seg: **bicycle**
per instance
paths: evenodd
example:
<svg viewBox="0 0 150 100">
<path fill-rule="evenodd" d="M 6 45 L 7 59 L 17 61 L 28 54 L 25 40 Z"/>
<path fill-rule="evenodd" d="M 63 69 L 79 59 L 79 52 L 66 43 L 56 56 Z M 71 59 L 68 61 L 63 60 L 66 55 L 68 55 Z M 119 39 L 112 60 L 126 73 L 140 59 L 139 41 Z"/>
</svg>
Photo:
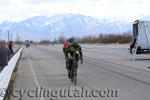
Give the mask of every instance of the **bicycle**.
<svg viewBox="0 0 150 100">
<path fill-rule="evenodd" d="M 78 51 L 74 53 L 73 58 L 73 63 L 71 67 L 70 76 L 71 81 L 76 87 L 77 81 L 77 71 L 79 58 L 80 56 Z M 81 65 L 83 61 L 83 59 L 79 59 L 81 60 Z"/>
<path fill-rule="evenodd" d="M 71 70 L 70 77 L 71 81 L 75 86 L 77 82 L 77 66 L 78 66 L 76 61 L 74 62 L 73 63 Z"/>
<path fill-rule="evenodd" d="M 26 44 L 26 48 L 29 48 L 30 44 Z"/>
</svg>

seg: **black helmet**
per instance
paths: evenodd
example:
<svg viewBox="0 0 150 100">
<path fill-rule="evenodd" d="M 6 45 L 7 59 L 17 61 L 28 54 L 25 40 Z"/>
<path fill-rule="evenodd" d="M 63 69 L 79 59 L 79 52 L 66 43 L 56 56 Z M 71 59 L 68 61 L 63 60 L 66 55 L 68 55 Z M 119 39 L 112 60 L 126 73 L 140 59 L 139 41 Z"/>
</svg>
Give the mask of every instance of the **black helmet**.
<svg viewBox="0 0 150 100">
<path fill-rule="evenodd" d="M 72 37 L 68 39 L 67 42 L 72 43 L 76 40 Z"/>
</svg>

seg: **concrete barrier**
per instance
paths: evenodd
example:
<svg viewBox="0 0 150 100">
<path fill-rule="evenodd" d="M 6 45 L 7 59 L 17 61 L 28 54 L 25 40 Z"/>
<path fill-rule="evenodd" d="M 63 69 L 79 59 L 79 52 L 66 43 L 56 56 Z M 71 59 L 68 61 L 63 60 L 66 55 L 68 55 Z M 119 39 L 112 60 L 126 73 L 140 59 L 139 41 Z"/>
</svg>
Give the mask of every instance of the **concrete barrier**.
<svg viewBox="0 0 150 100">
<path fill-rule="evenodd" d="M 6 91 L 9 84 L 9 82 L 11 78 L 12 73 L 16 65 L 18 60 L 19 60 L 21 53 L 23 49 L 23 45 L 18 51 L 10 60 L 8 63 L 7 67 L 6 65 L 2 72 L 0 72 L 0 100 L 3 100 L 4 96 L 7 91 Z"/>
</svg>

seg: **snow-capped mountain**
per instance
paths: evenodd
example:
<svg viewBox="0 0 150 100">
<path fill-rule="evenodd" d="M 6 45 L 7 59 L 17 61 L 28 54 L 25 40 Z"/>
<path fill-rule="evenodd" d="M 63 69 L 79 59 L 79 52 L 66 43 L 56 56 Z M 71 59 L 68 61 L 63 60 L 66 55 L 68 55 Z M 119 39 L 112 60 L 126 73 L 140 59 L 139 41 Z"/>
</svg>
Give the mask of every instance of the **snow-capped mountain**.
<svg viewBox="0 0 150 100">
<path fill-rule="evenodd" d="M 116 34 L 117 33 L 121 33 L 131 31 L 131 23 L 123 20 L 111 19 L 100 19 L 88 16 L 85 16 L 77 14 L 58 14 L 60 15 L 49 16 L 51 17 L 43 16 L 38 16 L 19 22 L 4 22 L 1 24 L 0 25 L 0 30 L 2 30 L 1 35 L 1 36 L 6 38 L 7 34 L 6 34 L 8 30 L 13 34 L 13 38 L 17 37 L 16 36 L 16 33 L 18 33 L 22 40 L 23 39 L 34 39 L 38 40 L 43 39 L 53 39 L 58 37 L 63 34 L 63 35 L 67 37 L 74 36 L 80 37 L 83 36 L 95 34 L 94 35 L 101 33 L 106 33 L 104 34 L 112 33 Z"/>
</svg>

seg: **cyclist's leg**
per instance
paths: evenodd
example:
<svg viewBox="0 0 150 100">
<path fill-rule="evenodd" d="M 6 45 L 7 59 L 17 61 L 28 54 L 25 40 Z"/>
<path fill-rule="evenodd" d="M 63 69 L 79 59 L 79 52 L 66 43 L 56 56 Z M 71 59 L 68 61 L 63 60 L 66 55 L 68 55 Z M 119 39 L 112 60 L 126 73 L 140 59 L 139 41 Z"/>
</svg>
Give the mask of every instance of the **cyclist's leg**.
<svg viewBox="0 0 150 100">
<path fill-rule="evenodd" d="M 63 48 L 64 56 L 65 56 L 66 66 L 66 70 L 68 66 L 68 57 L 67 59 L 68 56 L 67 55 L 66 48 Z"/>
<path fill-rule="evenodd" d="M 68 78 L 72 77 L 71 76 L 71 71 L 73 62 L 74 61 L 70 60 L 68 62 Z"/>
<path fill-rule="evenodd" d="M 67 70 L 69 65 L 69 61 L 66 55 L 65 57 L 66 64 L 66 68 Z"/>
<path fill-rule="evenodd" d="M 71 75 L 71 71 L 73 62 L 73 58 L 71 54 L 69 53 L 67 54 L 68 62 L 68 75 L 69 79 Z"/>
<path fill-rule="evenodd" d="M 74 57 L 76 64 L 75 63 L 77 70 L 79 70 L 78 65 L 79 57 L 79 53 L 77 51 L 74 55 Z"/>
</svg>

